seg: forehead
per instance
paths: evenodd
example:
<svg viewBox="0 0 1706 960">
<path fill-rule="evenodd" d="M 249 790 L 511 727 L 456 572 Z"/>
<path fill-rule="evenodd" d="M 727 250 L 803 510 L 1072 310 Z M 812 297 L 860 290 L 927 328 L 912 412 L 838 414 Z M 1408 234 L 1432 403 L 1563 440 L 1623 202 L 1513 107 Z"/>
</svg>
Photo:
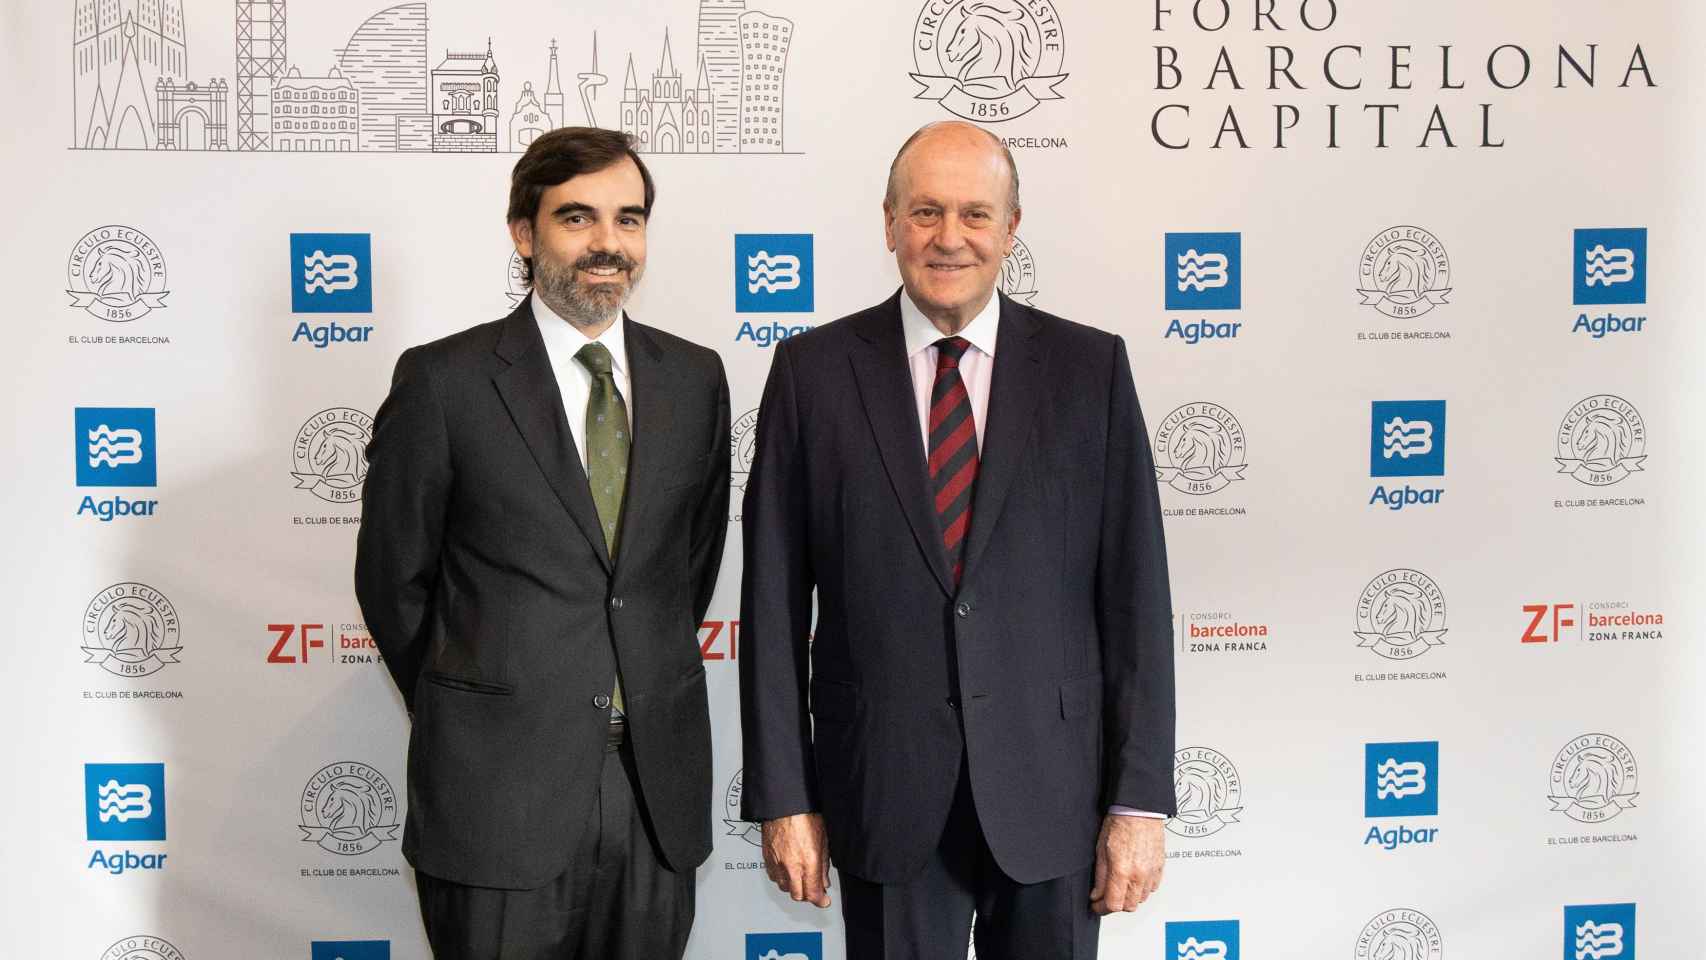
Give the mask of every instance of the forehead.
<svg viewBox="0 0 1706 960">
<path fill-rule="evenodd" d="M 644 183 L 638 168 L 630 158 L 625 156 L 617 162 L 599 170 L 578 174 L 563 182 L 547 188 L 541 196 L 540 210 L 548 212 L 568 203 L 586 204 L 597 209 L 618 209 L 625 206 L 644 206 Z"/>
<path fill-rule="evenodd" d="M 941 200 L 998 203 L 1004 199 L 1009 187 L 1007 165 L 995 145 L 982 137 L 956 133 L 923 137 L 902 156 L 898 178 L 903 196 L 914 197 L 925 195 Z"/>
</svg>

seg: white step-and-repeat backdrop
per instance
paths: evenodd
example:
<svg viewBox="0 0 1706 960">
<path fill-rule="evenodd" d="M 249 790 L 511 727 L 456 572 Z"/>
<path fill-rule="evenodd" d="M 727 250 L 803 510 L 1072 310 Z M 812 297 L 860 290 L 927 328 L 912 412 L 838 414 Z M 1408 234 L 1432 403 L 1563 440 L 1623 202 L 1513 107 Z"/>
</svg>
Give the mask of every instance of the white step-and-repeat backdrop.
<svg viewBox="0 0 1706 960">
<path fill-rule="evenodd" d="M 403 348 L 503 314 L 521 295 L 503 222 L 509 169 L 532 136 L 565 123 L 624 127 L 639 137 L 659 184 L 648 274 L 632 314 L 721 351 L 732 379 L 736 504 L 775 341 L 884 298 L 898 282 L 881 237 L 879 202 L 891 153 L 921 123 L 958 116 L 985 124 L 1016 152 L 1027 206 L 1002 286 L 1014 297 L 1127 338 L 1152 436 L 1172 552 L 1179 682 L 1178 797 L 1164 888 L 1141 912 L 1103 924 L 1104 958 L 1682 958 L 1698 951 L 1706 684 L 1700 650 L 1702 337 L 1697 261 L 1706 242 L 1698 4 L 1348 0 L 649 0 L 643 3 L 524 0 L 8 0 L 0 6 L 1 89 L 9 90 L 0 260 L 8 297 L 7 658 L 4 954 L 90 960 L 425 957 L 410 872 L 399 853 L 406 719 L 351 596 L 351 564 L 370 421 Z M 700 875 L 694 959 L 834 960 L 843 956 L 838 914 L 789 903 L 763 880 L 755 829 L 738 821 L 738 505 L 716 599 L 700 634 L 711 685 L 721 834 Z M 755 285 L 747 258 L 763 250 L 777 273 Z"/>
</svg>

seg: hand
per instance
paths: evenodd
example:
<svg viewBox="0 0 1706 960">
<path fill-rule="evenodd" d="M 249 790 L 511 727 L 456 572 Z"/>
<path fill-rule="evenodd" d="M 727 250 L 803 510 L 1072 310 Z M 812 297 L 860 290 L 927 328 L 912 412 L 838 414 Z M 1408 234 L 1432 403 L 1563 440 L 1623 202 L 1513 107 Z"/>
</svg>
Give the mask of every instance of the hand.
<svg viewBox="0 0 1706 960">
<path fill-rule="evenodd" d="M 1098 914 L 1135 911 L 1159 887 L 1164 867 L 1164 821 L 1157 818 L 1108 814 L 1105 818 L 1097 844 L 1091 896 L 1092 908 Z"/>
<path fill-rule="evenodd" d="M 766 873 L 782 892 L 789 894 L 794 901 L 807 901 L 820 908 L 827 908 L 831 902 L 827 892 L 829 887 L 829 861 L 826 832 L 821 814 L 803 813 L 765 821 L 762 825 L 762 850 Z"/>
</svg>

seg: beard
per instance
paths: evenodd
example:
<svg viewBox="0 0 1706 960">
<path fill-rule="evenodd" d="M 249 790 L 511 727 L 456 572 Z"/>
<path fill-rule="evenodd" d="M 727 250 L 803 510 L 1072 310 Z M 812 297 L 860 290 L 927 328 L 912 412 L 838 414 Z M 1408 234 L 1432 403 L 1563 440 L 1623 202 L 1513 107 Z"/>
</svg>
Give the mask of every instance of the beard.
<svg viewBox="0 0 1706 960">
<path fill-rule="evenodd" d="M 556 259 L 541 250 L 536 250 L 534 258 L 534 288 L 546 304 L 561 317 L 579 328 L 597 327 L 609 323 L 618 315 L 629 298 L 643 271 L 640 265 L 618 253 L 594 252 L 584 255 L 571 263 Z M 626 282 L 585 283 L 580 278 L 580 271 L 612 267 L 628 275 Z"/>
</svg>

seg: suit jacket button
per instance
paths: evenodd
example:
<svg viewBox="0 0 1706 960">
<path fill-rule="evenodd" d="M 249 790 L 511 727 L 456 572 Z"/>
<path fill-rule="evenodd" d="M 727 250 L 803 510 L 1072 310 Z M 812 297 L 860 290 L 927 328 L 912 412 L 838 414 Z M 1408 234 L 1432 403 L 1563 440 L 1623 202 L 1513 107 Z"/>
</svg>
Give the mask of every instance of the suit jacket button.
<svg viewBox="0 0 1706 960">
<path fill-rule="evenodd" d="M 609 605 L 612 610 L 619 610 L 623 608 L 624 603 L 623 598 L 618 596 L 610 597 Z"/>
<path fill-rule="evenodd" d="M 955 608 L 956 615 L 963 619 L 968 617 L 972 611 L 972 607 L 970 603 L 965 601 L 960 601 Z"/>
<path fill-rule="evenodd" d="M 606 694 L 598 694 L 593 698 L 592 702 L 595 707 L 600 710 L 606 710 L 610 708 L 611 704 L 611 697 Z"/>
</svg>

